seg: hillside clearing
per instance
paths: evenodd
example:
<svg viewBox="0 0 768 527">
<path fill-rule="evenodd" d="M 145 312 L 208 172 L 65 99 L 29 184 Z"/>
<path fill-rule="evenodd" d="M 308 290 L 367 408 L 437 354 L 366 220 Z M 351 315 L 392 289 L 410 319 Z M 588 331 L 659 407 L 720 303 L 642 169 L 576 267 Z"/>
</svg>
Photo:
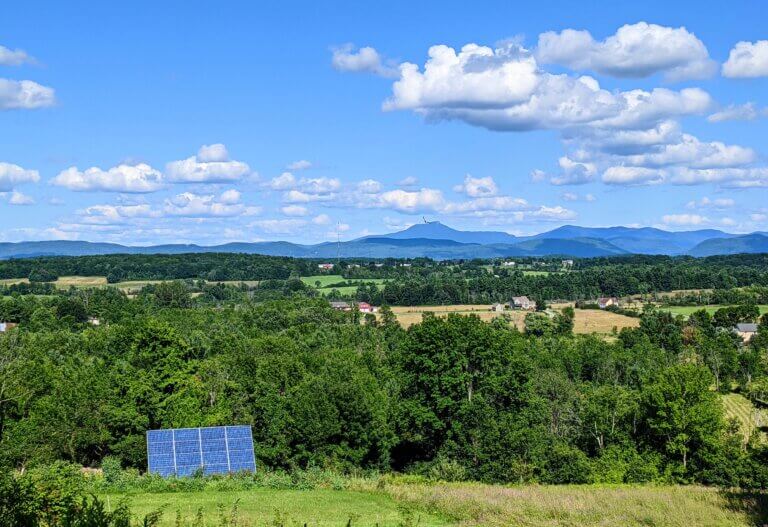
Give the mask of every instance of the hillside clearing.
<svg viewBox="0 0 768 527">
<path fill-rule="evenodd" d="M 697 311 L 704 309 L 710 314 L 714 314 L 718 310 L 722 308 L 731 307 L 727 305 L 707 305 L 703 306 L 666 306 L 658 308 L 661 310 L 670 312 L 675 315 L 680 315 L 687 317 Z M 768 313 L 768 305 L 763 304 L 758 306 L 760 310 L 761 315 L 767 313 Z"/>
<path fill-rule="evenodd" d="M 726 418 L 736 418 L 740 426 L 741 431 L 747 440 L 754 431 L 763 426 L 768 421 L 765 410 L 760 409 L 754 406 L 751 401 L 741 394 L 733 393 L 722 395 L 723 408 L 724 407 Z M 761 432 L 760 437 L 762 441 L 766 440 L 766 434 Z"/>
</svg>

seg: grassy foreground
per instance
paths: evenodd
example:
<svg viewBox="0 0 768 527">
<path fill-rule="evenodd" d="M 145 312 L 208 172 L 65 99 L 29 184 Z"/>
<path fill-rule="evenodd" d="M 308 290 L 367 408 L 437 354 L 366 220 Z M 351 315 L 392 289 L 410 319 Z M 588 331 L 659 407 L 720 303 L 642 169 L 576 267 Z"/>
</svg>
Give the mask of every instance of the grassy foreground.
<svg viewBox="0 0 768 527">
<path fill-rule="evenodd" d="M 185 523 L 194 520 L 198 510 L 202 510 L 205 525 L 219 525 L 222 515 L 229 517 L 235 504 L 238 512 L 238 526 L 336 526 L 423 527 L 456 526 L 596 527 L 600 526 L 743 527 L 765 524 L 768 520 L 768 501 L 766 495 L 720 491 L 716 489 L 691 486 L 521 486 L 508 487 L 466 483 L 407 484 L 395 482 L 365 490 L 277 490 L 265 489 L 231 492 L 144 493 L 130 495 L 131 509 L 142 515 L 162 507 L 165 512 L 162 525 L 174 525 L 178 512 Z M 104 497 L 114 504 L 121 496 L 113 494 Z"/>
</svg>

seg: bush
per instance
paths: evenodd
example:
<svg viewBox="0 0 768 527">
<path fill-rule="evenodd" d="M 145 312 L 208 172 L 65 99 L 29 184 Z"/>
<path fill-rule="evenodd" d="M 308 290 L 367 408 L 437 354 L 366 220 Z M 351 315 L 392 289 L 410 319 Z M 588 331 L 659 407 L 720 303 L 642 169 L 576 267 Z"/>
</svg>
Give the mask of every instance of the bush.
<svg viewBox="0 0 768 527">
<path fill-rule="evenodd" d="M 0 522 L 5 525 L 24 527 L 34 527 L 38 525 L 38 517 L 39 503 L 33 486 L 27 481 L 17 480 L 10 471 L 2 470 L 0 474 Z"/>
</svg>

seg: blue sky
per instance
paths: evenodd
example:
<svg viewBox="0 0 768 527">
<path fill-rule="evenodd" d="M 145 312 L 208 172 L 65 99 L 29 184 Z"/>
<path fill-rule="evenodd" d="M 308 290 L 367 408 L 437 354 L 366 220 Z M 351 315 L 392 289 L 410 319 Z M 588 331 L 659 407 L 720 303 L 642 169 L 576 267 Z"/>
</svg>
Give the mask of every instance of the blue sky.
<svg viewBox="0 0 768 527">
<path fill-rule="evenodd" d="M 422 216 L 460 228 L 504 230 L 518 235 L 539 232 L 564 224 L 655 226 L 672 230 L 718 228 L 733 232 L 768 231 L 768 33 L 758 2 L 729 2 L 727 7 L 691 2 L 643 2 L 641 6 L 610 2 L 545 2 L 529 7 L 509 2 L 449 2 L 327 3 L 289 2 L 133 2 L 129 3 L 41 2 L 4 6 L 0 31 L 0 241 L 75 239 L 140 244 L 176 242 L 215 243 L 281 239 L 310 242 L 388 232 L 422 220 Z"/>
</svg>

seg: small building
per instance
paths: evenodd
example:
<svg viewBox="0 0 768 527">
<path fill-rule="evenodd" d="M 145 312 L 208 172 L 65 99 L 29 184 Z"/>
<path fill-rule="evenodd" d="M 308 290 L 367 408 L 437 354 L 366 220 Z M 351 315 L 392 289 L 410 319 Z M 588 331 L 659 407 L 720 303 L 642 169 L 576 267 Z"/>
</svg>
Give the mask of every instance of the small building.
<svg viewBox="0 0 768 527">
<path fill-rule="evenodd" d="M 510 308 L 514 309 L 527 310 L 536 310 L 536 302 L 531 300 L 526 296 L 520 296 L 518 297 L 513 297 L 510 303 Z"/>
<path fill-rule="evenodd" d="M 334 264 L 332 263 L 320 263 L 322 264 L 318 264 L 318 269 L 325 271 L 329 271 L 334 269 Z"/>
<path fill-rule="evenodd" d="M 744 343 L 749 342 L 756 334 L 758 330 L 758 325 L 755 323 L 738 323 L 733 329 L 741 338 Z"/>
<path fill-rule="evenodd" d="M 88 319 L 88 323 L 91 325 L 96 326 L 100 326 L 101 323 L 99 318 L 95 317 L 89 317 Z"/>
<path fill-rule="evenodd" d="M 562 266 L 565 267 L 572 267 L 574 263 L 575 262 L 571 259 L 565 259 L 567 260 L 562 260 Z"/>
<path fill-rule="evenodd" d="M 605 309 L 611 306 L 617 306 L 618 308 L 619 303 L 618 298 L 614 297 L 600 297 L 597 302 L 600 309 Z"/>
<path fill-rule="evenodd" d="M 351 311 L 351 306 L 348 302 L 340 301 L 333 301 L 329 303 L 333 309 L 340 311 Z"/>
<path fill-rule="evenodd" d="M 516 262 L 514 261 L 506 261 L 502 262 L 502 264 L 503 267 L 514 267 L 516 264 Z"/>
<path fill-rule="evenodd" d="M 360 302 L 356 305 L 360 313 L 375 313 L 378 309 L 374 306 L 373 306 L 366 302 Z"/>
<path fill-rule="evenodd" d="M 6 322 L 0 322 L 0 333 L 2 333 L 10 330 L 17 326 L 17 324 L 16 323 Z"/>
<path fill-rule="evenodd" d="M 490 310 L 493 312 L 498 313 L 503 313 L 505 310 L 505 305 L 500 303 L 496 303 L 491 306 Z"/>
</svg>

